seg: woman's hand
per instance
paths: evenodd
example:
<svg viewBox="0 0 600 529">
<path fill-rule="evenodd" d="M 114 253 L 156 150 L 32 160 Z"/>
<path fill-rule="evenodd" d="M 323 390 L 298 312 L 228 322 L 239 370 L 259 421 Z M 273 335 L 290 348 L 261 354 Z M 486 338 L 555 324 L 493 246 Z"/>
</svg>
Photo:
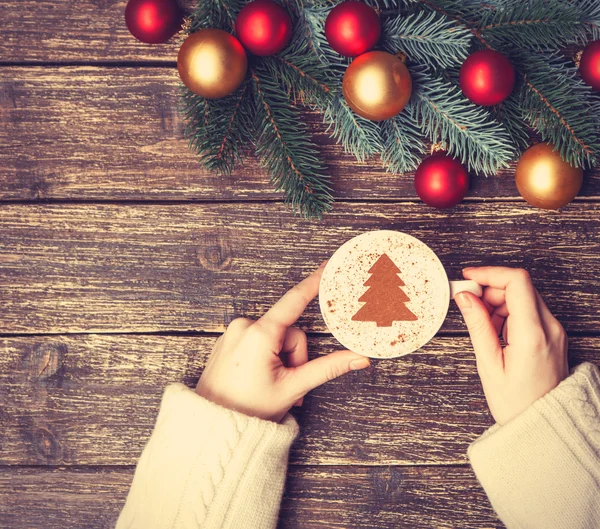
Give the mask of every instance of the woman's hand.
<svg viewBox="0 0 600 529">
<path fill-rule="evenodd" d="M 502 267 L 465 268 L 463 272 L 464 278 L 474 280 L 485 287 L 482 300 L 467 292 L 458 293 L 455 300 L 462 313 L 471 337 L 476 357 L 478 371 L 491 413 L 498 424 L 505 424 L 558 385 L 568 374 L 567 352 L 568 346 L 567 336 L 562 326 L 551 313 L 535 288 L 527 271 Z M 502 347 L 499 340 L 501 333 L 507 346 Z"/>
<path fill-rule="evenodd" d="M 320 385 L 352 370 L 362 369 L 369 366 L 369 359 L 346 350 L 334 352 L 308 362 L 307 339 L 304 332 L 292 326 L 304 311 L 306 307 L 318 294 L 320 280 L 325 264 L 289 291 L 263 316 L 257 321 L 241 318 L 232 321 L 223 335 L 218 339 L 212 354 L 196 388 L 198 394 L 224 407 L 278 423 L 294 404 L 300 405 L 305 394 Z"/>
</svg>

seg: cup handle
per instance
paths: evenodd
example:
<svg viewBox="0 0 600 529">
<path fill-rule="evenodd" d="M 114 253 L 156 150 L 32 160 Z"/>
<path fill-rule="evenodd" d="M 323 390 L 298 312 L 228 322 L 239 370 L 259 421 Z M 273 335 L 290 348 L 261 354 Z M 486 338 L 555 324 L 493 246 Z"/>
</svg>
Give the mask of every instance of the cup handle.
<svg viewBox="0 0 600 529">
<path fill-rule="evenodd" d="M 467 291 L 472 293 L 478 297 L 481 297 L 483 293 L 482 288 L 478 283 L 473 280 L 460 280 L 458 281 L 449 281 L 450 287 L 450 298 L 454 299 L 455 295 L 460 292 Z"/>
</svg>

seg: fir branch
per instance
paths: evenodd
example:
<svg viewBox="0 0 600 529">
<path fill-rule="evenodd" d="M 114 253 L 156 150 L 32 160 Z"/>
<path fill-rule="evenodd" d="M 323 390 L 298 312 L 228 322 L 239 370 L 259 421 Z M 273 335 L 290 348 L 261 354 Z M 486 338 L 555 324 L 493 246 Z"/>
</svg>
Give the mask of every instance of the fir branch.
<svg viewBox="0 0 600 529">
<path fill-rule="evenodd" d="M 451 84 L 439 77 L 432 75 L 427 70 L 414 68 L 411 73 L 413 80 L 413 105 L 407 107 L 423 131 L 433 143 L 440 143 L 449 153 L 468 165 L 468 169 L 487 174 L 494 174 L 502 167 L 506 167 L 515 153 L 509 134 L 501 124 L 493 121 L 488 111 L 469 102 L 457 86 Z"/>
<path fill-rule="evenodd" d="M 309 35 L 301 30 L 295 33 L 291 43 L 281 56 L 274 56 L 264 63 L 274 77 L 279 79 L 282 87 L 291 98 L 323 113 L 324 121 L 328 126 L 327 130 L 335 140 L 343 145 L 345 151 L 351 153 L 360 161 L 375 153 L 380 152 L 382 147 L 377 124 L 356 115 L 351 111 L 340 93 L 341 78 L 344 72 L 347 61 L 331 50 L 324 36 L 323 25 L 327 10 L 321 10 L 319 14 L 322 18 L 315 32 L 310 33 L 311 43 L 307 40 Z M 316 62 L 314 49 L 329 49 L 333 57 Z"/>
<path fill-rule="evenodd" d="M 472 36 L 471 32 L 445 17 L 433 12 L 420 11 L 406 16 L 402 15 L 389 19 L 384 23 L 382 43 L 383 47 L 392 53 L 396 53 L 399 50 L 404 51 L 410 60 L 427 64 L 434 68 L 442 67 L 443 68 L 462 63 L 467 57 Z"/>
<path fill-rule="evenodd" d="M 600 39 L 600 1 L 596 0 L 567 0 L 569 4 L 573 5 L 579 9 L 581 13 L 581 21 L 586 29 L 591 40 L 595 40 Z"/>
<path fill-rule="evenodd" d="M 240 10 L 246 3 L 242 0 L 198 0 L 195 8 L 190 16 L 191 25 L 189 31 L 190 34 L 205 28 L 218 28 L 233 32 L 235 25 L 235 20 Z"/>
<path fill-rule="evenodd" d="M 251 141 L 253 108 L 249 93 L 248 80 L 238 90 L 229 96 L 219 99 L 206 99 L 193 93 L 188 89 L 182 86 L 182 111 L 185 123 L 184 130 L 184 136 L 189 139 L 190 148 L 199 155 L 199 162 L 205 167 L 223 174 L 230 174 L 236 162 L 241 160 L 240 150 L 246 142 Z"/>
<path fill-rule="evenodd" d="M 467 1 L 443 0 L 403 0 L 408 4 L 418 4 L 426 9 L 434 11 L 453 21 L 460 27 L 472 33 L 482 46 L 491 49 L 491 45 L 487 42 L 473 21 L 477 21 L 485 10 L 494 9 L 493 6 L 484 5 Z"/>
<path fill-rule="evenodd" d="M 324 113 L 324 120 L 328 125 L 327 130 L 334 139 L 343 146 L 345 151 L 354 155 L 358 162 L 362 162 L 368 157 L 381 151 L 383 147 L 380 136 L 380 129 L 377 123 L 363 118 L 353 113 L 341 94 L 334 95 Z"/>
<path fill-rule="evenodd" d="M 268 69 L 258 63 L 250 72 L 256 109 L 255 124 L 258 135 L 256 139 L 256 151 L 262 163 L 266 167 L 277 190 L 283 190 L 285 199 L 292 207 L 306 218 L 321 217 L 324 212 L 330 209 L 333 201 L 330 184 L 315 144 L 307 138 L 308 132 L 306 125 L 297 110 L 293 108 L 278 83 L 271 75 Z"/>
<path fill-rule="evenodd" d="M 316 71 L 310 66 L 303 68 L 295 64 L 294 58 L 285 55 L 281 56 L 275 55 L 264 60 L 264 65 L 270 70 L 272 75 L 280 80 L 282 88 L 295 103 L 299 102 L 306 106 L 318 109 L 322 111 L 326 108 L 331 98 L 331 89 L 319 78 L 322 77 L 321 72 Z"/>
<path fill-rule="evenodd" d="M 422 139 L 422 132 L 411 111 L 404 111 L 390 119 L 383 121 L 381 125 L 382 135 L 385 138 L 384 149 L 381 155 L 381 159 L 383 164 L 389 172 L 402 174 L 415 170 L 418 166 L 421 160 L 421 156 L 426 153 L 426 147 Z"/>
<path fill-rule="evenodd" d="M 296 12 L 297 19 L 293 36 L 292 41 L 297 50 L 303 50 L 308 57 L 316 58 L 321 63 L 327 65 L 340 65 L 344 63 L 344 59 L 331 48 L 326 39 L 324 29 L 325 20 L 330 11 L 332 5 L 326 6 L 313 6 L 309 5 L 305 6 L 304 3 L 297 0 L 299 4 L 298 10 Z"/>
<path fill-rule="evenodd" d="M 584 84 L 575 67 L 557 54 L 513 54 L 513 61 L 518 72 L 522 75 L 521 106 L 524 118 L 535 130 L 539 132 L 544 140 L 553 144 L 560 153 L 564 160 L 574 166 L 585 167 L 598 165 L 600 150 L 600 114 L 594 113 L 593 94 L 591 88 Z"/>
<path fill-rule="evenodd" d="M 584 41 L 585 35 L 585 28 L 581 21 L 581 11 L 574 6 L 561 1 L 533 0 L 526 2 L 519 0 L 509 0 L 503 9 L 493 10 L 484 10 L 478 25 L 478 29 L 487 42 L 496 48 L 503 48 L 512 49 L 516 46 L 527 49 L 556 49 L 567 44 Z"/>
<path fill-rule="evenodd" d="M 263 63 L 270 69 L 272 74 L 280 79 L 283 89 L 290 94 L 293 99 L 323 110 L 327 107 L 332 91 L 328 85 L 339 85 L 339 76 L 343 72 L 334 70 L 326 58 L 320 57 L 321 50 L 326 48 L 332 51 L 326 42 L 324 34 L 311 32 L 307 33 L 302 23 L 300 14 L 291 42 L 282 53 L 268 58 L 263 59 Z"/>
<path fill-rule="evenodd" d="M 511 138 L 511 143 L 516 146 L 519 152 L 523 151 L 528 147 L 530 138 L 528 132 L 526 123 L 524 119 L 522 110 L 520 106 L 519 89 L 515 88 L 509 97 L 502 103 L 491 108 L 491 112 L 494 119 L 502 124 Z"/>
</svg>

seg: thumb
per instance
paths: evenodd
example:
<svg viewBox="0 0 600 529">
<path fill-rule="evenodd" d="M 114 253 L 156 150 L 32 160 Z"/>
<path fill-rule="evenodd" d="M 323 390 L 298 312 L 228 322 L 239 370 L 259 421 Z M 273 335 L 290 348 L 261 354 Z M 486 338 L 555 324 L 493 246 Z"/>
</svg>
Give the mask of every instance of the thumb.
<svg viewBox="0 0 600 529">
<path fill-rule="evenodd" d="M 293 375 L 290 389 L 295 398 L 302 396 L 311 390 L 350 371 L 363 369 L 370 366 L 370 359 L 347 350 L 343 351 L 337 351 L 324 356 L 319 357 L 298 367 L 292 368 Z"/>
<path fill-rule="evenodd" d="M 480 298 L 469 292 L 461 292 L 456 295 L 454 299 L 464 318 L 472 343 L 477 361 L 478 366 L 484 366 L 492 369 L 501 364 L 502 354 L 502 348 L 497 334 L 488 311 Z"/>
</svg>

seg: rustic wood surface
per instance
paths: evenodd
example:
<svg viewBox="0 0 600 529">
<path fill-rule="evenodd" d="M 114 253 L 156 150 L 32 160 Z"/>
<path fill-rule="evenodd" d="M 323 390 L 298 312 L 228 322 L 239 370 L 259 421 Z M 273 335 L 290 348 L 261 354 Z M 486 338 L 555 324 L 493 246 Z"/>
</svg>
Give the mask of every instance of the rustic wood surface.
<svg viewBox="0 0 600 529">
<path fill-rule="evenodd" d="M 437 252 L 452 278 L 459 278 L 461 267 L 485 263 L 528 267 L 549 305 L 569 331 L 585 332 L 600 327 L 600 305 L 596 304 L 600 283 L 600 234 L 596 220 L 600 215 L 600 204 L 595 202 L 571 204 L 559 213 L 543 211 L 509 202 L 463 204 L 449 212 L 433 211 L 417 203 L 341 204 L 320 223 L 300 220 L 279 202 L 246 204 L 142 205 L 83 204 L 71 205 L 4 205 L 0 210 L 0 260 L 4 272 L 0 277 L 0 304 L 4 305 L 3 326 L 5 333 L 220 331 L 236 316 L 258 317 L 295 282 L 313 269 L 347 239 L 368 229 L 395 229 L 407 231 L 425 241 Z M 315 302 L 300 320 L 301 327 L 321 332 L 326 330 Z M 442 331 L 464 331 L 464 323 L 453 305 Z"/>
<path fill-rule="evenodd" d="M 193 387 L 217 337 L 101 335 L 0 338 L 0 398 L 3 428 L 0 465 L 135 465 L 153 426 L 163 389 L 170 382 L 182 381 Z M 466 464 L 466 447 L 492 423 L 478 379 L 470 343 L 467 337 L 444 337 L 435 339 L 420 351 L 400 359 L 374 361 L 368 370 L 352 373 L 317 389 L 307 396 L 303 409 L 293 410 L 301 425 L 301 434 L 292 451 L 291 463 L 307 465 L 365 465 Z M 572 362 L 597 361 L 600 338 L 573 338 L 570 345 Z M 338 346 L 332 337 L 311 336 L 309 342 L 310 357 L 333 351 Z"/>
<path fill-rule="evenodd" d="M 387 529 L 391 528 L 430 529 L 501 529 L 502 525 L 495 516 L 483 492 L 469 469 L 463 466 L 431 467 L 403 467 L 387 466 L 345 467 L 291 467 L 282 506 L 280 529 Z M 125 498 L 133 473 L 132 467 L 68 468 L 54 468 L 50 469 L 2 467 L 0 471 L 0 525 L 9 528 L 76 529 L 87 528 L 112 529 Z"/>
<path fill-rule="evenodd" d="M 218 334 L 235 316 L 257 317 L 285 291 L 351 237 L 369 229 L 396 229 L 410 232 L 430 244 L 455 279 L 464 265 L 503 264 L 528 267 L 551 309 L 571 334 L 571 362 L 592 361 L 600 365 L 600 171 L 587 171 L 579 198 L 559 212 L 546 212 L 527 207 L 516 191 L 513 166 L 492 178 L 474 177 L 467 201 L 449 212 L 436 212 L 417 201 L 410 175 L 389 175 L 373 159 L 359 165 L 329 138 L 317 114 L 305 115 L 328 164 L 337 204 L 321 223 L 303 221 L 289 212 L 252 155 L 227 178 L 203 171 L 187 147 L 177 109 L 179 83 L 174 65 L 181 36 L 163 45 L 145 45 L 132 38 L 124 25 L 125 0 L 3 0 L 0 10 L 0 446 L 0 529 L 112 529 L 125 497 L 137 459 L 151 431 L 163 387 L 174 380 L 194 385 Z M 296 414 L 302 434 L 294 445 L 279 529 L 502 528 L 466 462 L 466 446 L 492 423 L 476 373 L 470 342 L 453 305 L 440 335 L 420 351 L 399 360 L 375 361 L 370 369 L 348 375 L 312 392 Z M 336 349 L 314 302 L 298 324 L 310 333 L 311 357 Z M 180 2 L 188 13 L 195 0 Z"/>
<path fill-rule="evenodd" d="M 175 68 L 121 67 L 105 68 L 81 66 L 77 67 L 35 67 L 5 68 L 0 83 L 0 163 L 3 168 L 3 177 L 0 181 L 0 199 L 11 200 L 44 199 L 112 200 L 278 200 L 282 194 L 273 191 L 268 178 L 252 156 L 230 176 L 220 176 L 201 169 L 181 133 L 182 123 L 178 113 L 179 80 Z M 330 139 L 318 115 L 306 113 L 317 141 L 328 165 L 335 194 L 338 199 L 366 200 L 407 198 L 416 200 L 412 174 L 394 175 L 385 172 L 376 157 L 360 165 Z M 474 177 L 467 201 L 496 198 L 521 200 L 514 183 L 514 166 L 493 177 Z M 578 201 L 600 197 L 600 171 L 588 171 Z"/>
</svg>

